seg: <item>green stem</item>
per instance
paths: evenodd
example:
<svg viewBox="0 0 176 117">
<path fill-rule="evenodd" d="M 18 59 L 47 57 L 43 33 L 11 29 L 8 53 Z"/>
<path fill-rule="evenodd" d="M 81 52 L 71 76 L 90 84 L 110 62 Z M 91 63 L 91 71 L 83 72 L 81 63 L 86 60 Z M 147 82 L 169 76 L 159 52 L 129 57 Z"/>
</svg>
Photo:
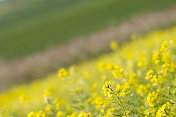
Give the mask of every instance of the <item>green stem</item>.
<svg viewBox="0 0 176 117">
<path fill-rule="evenodd" d="M 118 104 L 119 104 L 122 108 L 123 109 L 125 117 L 126 116 L 126 110 L 125 110 L 125 107 L 123 106 L 121 99 L 119 97 L 116 93 L 114 93 L 114 90 L 112 88 L 109 89 L 112 91 L 113 94 L 116 96 L 117 99 L 119 100 L 117 101 Z M 120 101 L 118 102 L 118 101 Z M 119 103 L 119 102 L 121 102 Z"/>
</svg>

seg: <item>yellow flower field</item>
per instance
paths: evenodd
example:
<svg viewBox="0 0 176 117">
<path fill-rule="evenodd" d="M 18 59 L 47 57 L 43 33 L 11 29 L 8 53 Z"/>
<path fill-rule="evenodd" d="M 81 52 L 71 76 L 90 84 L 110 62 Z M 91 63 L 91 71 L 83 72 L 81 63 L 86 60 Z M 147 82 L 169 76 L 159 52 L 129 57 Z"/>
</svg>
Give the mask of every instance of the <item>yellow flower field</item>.
<svg viewBox="0 0 176 117">
<path fill-rule="evenodd" d="M 176 117 L 176 28 L 172 28 L 172 29 L 157 31 L 143 37 L 136 37 L 132 35 L 132 41 L 121 47 L 120 48 L 116 42 L 112 42 L 110 46 L 114 51 L 110 54 L 103 55 L 93 60 L 70 66 L 68 69 L 61 68 L 58 73 L 53 74 L 42 80 L 35 81 L 30 84 L 23 85 L 5 92 L 0 95 L 0 117 L 117 117 L 115 116 L 132 117 L 172 117 Z"/>
</svg>

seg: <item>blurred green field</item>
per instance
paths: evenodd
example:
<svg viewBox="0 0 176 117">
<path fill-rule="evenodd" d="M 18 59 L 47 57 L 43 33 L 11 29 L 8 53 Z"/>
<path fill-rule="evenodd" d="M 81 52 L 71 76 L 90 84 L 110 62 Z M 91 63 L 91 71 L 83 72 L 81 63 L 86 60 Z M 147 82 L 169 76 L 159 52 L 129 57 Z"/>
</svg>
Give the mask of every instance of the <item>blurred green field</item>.
<svg viewBox="0 0 176 117">
<path fill-rule="evenodd" d="M 59 44 L 67 41 L 76 37 L 84 35 L 88 35 L 92 33 L 105 28 L 110 25 L 117 24 L 128 19 L 133 16 L 139 14 L 146 12 L 151 12 L 156 11 L 163 10 L 176 4 L 175 0 L 120 0 L 38 0 L 34 1 L 16 0 L 7 0 L 7 1 L 0 3 L 0 58 L 7 59 L 13 59 L 23 57 L 30 54 L 39 52 L 44 50 L 51 46 Z"/>
</svg>

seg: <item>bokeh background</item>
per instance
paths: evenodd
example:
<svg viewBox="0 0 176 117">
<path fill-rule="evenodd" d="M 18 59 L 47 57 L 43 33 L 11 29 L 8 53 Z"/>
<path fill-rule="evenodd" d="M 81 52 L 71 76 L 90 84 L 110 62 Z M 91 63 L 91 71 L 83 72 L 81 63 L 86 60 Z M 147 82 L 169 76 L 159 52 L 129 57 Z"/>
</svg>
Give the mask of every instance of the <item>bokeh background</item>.
<svg viewBox="0 0 176 117">
<path fill-rule="evenodd" d="M 128 37 L 132 34 L 143 34 L 147 32 L 158 28 L 169 27 L 175 23 L 174 10 L 176 2 L 175 0 L 132 0 L 134 1 L 126 0 L 1 0 L 0 3 L 0 85 L 0 90 L 7 89 L 14 85 L 28 82 L 58 70 L 58 68 L 82 61 L 88 59 L 94 58 L 101 53 L 109 52 L 108 45 L 111 40 L 116 40 L 120 43 L 128 41 Z"/>
</svg>

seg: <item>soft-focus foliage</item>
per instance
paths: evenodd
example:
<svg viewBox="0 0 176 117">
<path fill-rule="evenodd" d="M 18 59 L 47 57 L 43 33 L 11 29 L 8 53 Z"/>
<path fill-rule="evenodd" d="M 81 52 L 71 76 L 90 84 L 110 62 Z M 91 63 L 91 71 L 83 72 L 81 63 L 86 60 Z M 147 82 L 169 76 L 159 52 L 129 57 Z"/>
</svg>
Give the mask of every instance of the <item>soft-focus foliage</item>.
<svg viewBox="0 0 176 117">
<path fill-rule="evenodd" d="M 40 52 L 53 46 L 59 45 L 75 38 L 93 34 L 100 31 L 112 26 L 116 24 L 120 24 L 139 14 L 151 13 L 159 11 L 160 12 L 168 8 L 176 7 L 176 0 L 3 0 L 5 1 L 0 3 L 0 59 L 14 59 L 23 57 Z"/>
<path fill-rule="evenodd" d="M 176 28 L 163 31 L 157 31 L 145 37 L 135 37 L 136 39 L 132 42 L 127 44 L 110 54 L 102 56 L 93 61 L 83 63 L 79 65 L 74 65 L 67 69 L 61 69 L 58 74 L 59 78 L 57 77 L 57 73 L 48 77 L 47 79 L 36 81 L 29 85 L 25 85 L 15 89 L 11 90 L 6 93 L 0 95 L 0 117 L 12 116 L 17 117 L 21 117 L 25 116 L 32 117 L 101 117 L 124 116 L 132 116 L 151 117 L 155 116 L 160 117 L 167 116 L 172 117 L 176 116 L 176 42 Z"/>
</svg>

